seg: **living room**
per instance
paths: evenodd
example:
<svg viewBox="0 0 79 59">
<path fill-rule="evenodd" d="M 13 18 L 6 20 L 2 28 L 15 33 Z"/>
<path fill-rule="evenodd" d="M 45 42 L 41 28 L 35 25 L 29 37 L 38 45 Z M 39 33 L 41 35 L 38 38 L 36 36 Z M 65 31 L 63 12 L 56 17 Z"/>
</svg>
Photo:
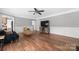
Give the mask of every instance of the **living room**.
<svg viewBox="0 0 79 59">
<path fill-rule="evenodd" d="M 75 51 L 79 50 L 79 24 L 78 26 L 79 19 L 78 14 L 79 16 L 79 8 L 0 8 L 0 29 L 1 49 L 3 51 Z"/>
</svg>

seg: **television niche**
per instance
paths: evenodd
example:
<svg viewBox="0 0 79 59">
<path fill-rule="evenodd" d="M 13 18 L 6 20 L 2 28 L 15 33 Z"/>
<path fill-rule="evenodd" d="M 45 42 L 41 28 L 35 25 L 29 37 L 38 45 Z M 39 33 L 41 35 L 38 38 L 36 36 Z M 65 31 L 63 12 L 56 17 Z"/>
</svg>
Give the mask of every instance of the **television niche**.
<svg viewBox="0 0 79 59">
<path fill-rule="evenodd" d="M 41 21 L 40 24 L 40 32 L 43 33 L 48 33 L 49 35 L 50 31 L 49 21 L 47 20 L 43 21 Z"/>
</svg>

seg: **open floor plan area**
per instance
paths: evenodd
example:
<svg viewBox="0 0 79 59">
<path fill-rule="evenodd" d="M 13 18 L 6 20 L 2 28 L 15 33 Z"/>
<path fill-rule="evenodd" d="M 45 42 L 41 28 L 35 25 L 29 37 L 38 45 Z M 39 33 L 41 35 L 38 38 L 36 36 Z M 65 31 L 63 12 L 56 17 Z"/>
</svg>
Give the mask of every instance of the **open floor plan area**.
<svg viewBox="0 0 79 59">
<path fill-rule="evenodd" d="M 79 8 L 0 8 L 0 51 L 79 51 Z"/>
</svg>

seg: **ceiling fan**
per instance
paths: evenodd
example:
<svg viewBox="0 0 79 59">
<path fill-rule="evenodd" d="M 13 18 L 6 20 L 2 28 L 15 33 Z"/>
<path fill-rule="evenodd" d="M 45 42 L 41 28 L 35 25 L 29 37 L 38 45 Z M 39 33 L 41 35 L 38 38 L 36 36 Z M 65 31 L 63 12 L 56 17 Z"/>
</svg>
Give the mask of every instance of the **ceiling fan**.
<svg viewBox="0 0 79 59">
<path fill-rule="evenodd" d="M 28 11 L 30 12 L 34 12 L 33 14 L 34 16 L 36 12 L 38 14 L 41 15 L 43 14 L 40 12 L 44 12 L 44 10 L 39 10 L 36 8 L 34 8 L 34 11 Z"/>
</svg>

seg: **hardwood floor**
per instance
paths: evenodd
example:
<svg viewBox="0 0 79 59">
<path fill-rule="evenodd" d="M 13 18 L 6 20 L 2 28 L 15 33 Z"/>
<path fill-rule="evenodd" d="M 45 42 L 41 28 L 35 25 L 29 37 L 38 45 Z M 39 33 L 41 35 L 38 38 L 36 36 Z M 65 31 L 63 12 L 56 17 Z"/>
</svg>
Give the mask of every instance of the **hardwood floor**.
<svg viewBox="0 0 79 59">
<path fill-rule="evenodd" d="M 6 51 L 75 51 L 76 49 L 76 45 L 79 45 L 79 39 L 68 37 L 63 36 L 54 34 L 47 34 L 35 33 L 31 36 L 29 36 L 29 37 L 22 34 L 22 33 L 18 34 L 20 35 L 19 40 L 20 41 L 10 43 L 4 46 L 3 50 Z"/>
</svg>

